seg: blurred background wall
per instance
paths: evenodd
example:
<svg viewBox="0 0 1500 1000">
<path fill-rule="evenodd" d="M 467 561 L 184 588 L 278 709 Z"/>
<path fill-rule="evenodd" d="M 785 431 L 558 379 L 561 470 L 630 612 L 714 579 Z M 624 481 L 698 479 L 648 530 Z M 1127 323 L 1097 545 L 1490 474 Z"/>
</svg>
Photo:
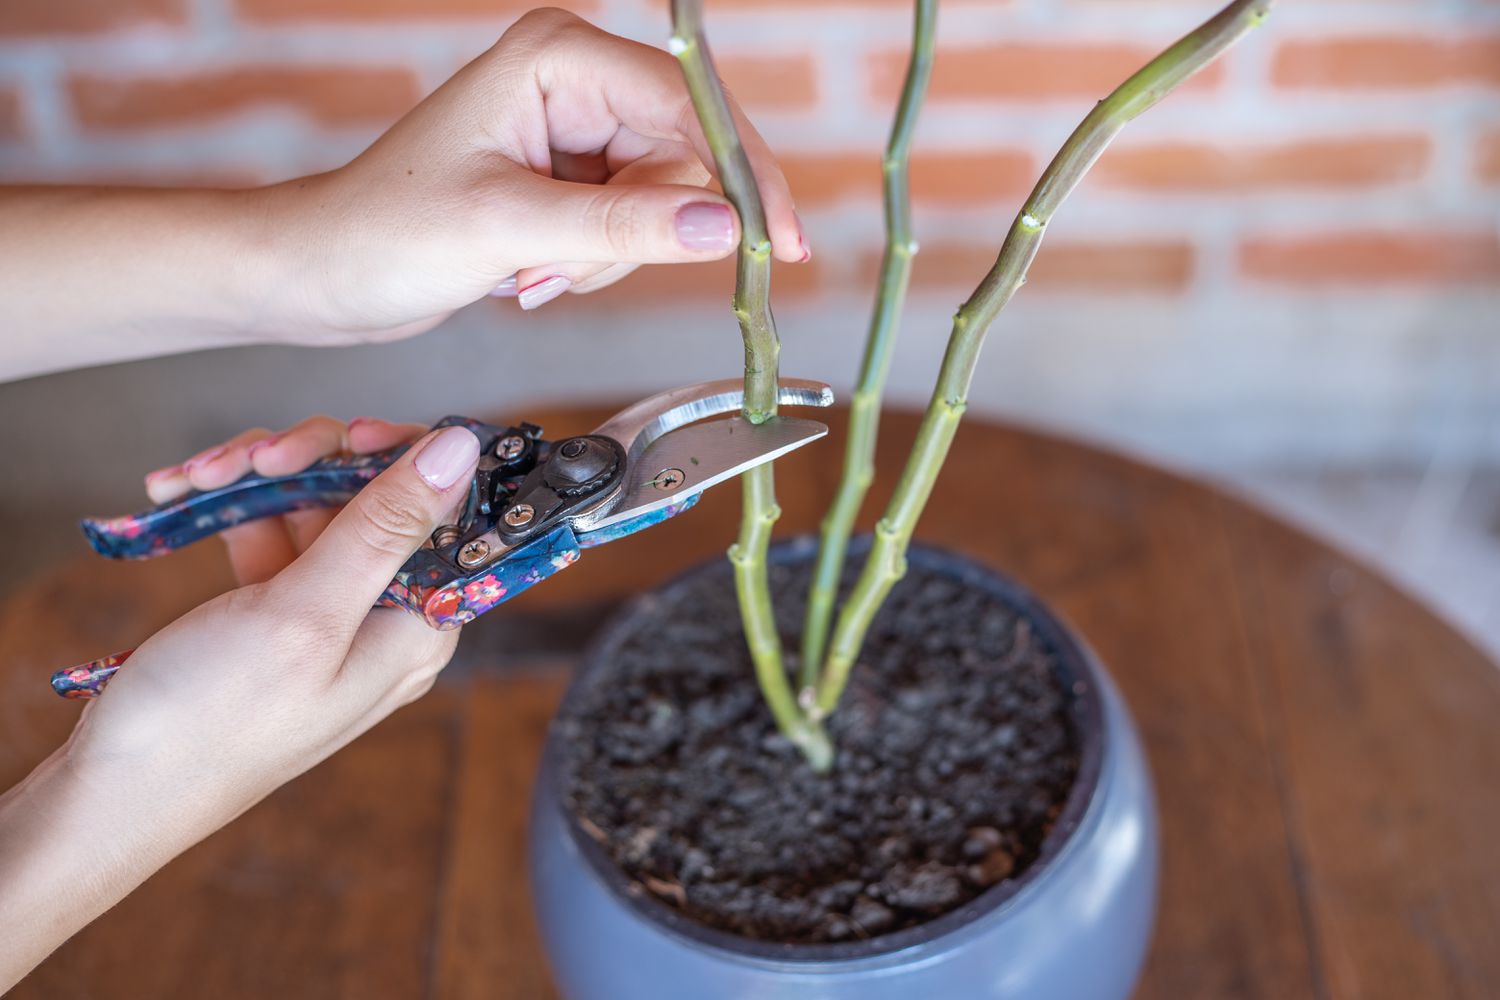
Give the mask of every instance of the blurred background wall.
<svg viewBox="0 0 1500 1000">
<path fill-rule="evenodd" d="M 1253 492 L 1380 562 L 1500 647 L 1500 5 L 1491 0 L 1288 1 L 1229 58 L 1127 131 L 1055 222 L 1029 284 L 993 332 L 973 391 L 973 412 L 1030 422 L 1122 447 Z M 340 165 L 496 37 L 527 5 L 501 0 L 0 0 L 0 181 L 255 185 Z M 427 420 L 449 412 L 523 414 L 528 401 L 623 397 L 679 382 L 734 374 L 740 359 L 726 268 L 647 269 L 617 288 L 522 315 L 512 302 L 479 302 L 430 336 L 396 345 L 335 351 L 258 348 L 145 362 L 0 386 L 0 438 L 8 457 L 0 533 L 13 559 L 44 560 L 80 550 L 70 522 L 77 514 L 133 507 L 141 470 L 173 462 L 248 425 L 283 426 L 315 411 Z M 937 71 L 913 166 L 921 253 L 891 389 L 896 401 L 920 403 L 931 387 L 951 311 L 984 272 L 1010 219 L 1045 160 L 1089 107 L 1139 63 L 1213 10 L 1214 0 L 953 0 L 943 7 Z M 851 383 L 879 250 L 878 159 L 903 64 L 910 8 L 893 0 L 709 0 L 709 26 L 724 76 L 783 158 L 816 254 L 810 265 L 777 269 L 785 372 Z M 581 0 L 569 7 L 619 34 L 662 45 L 668 20 L 663 0 Z"/>
</svg>

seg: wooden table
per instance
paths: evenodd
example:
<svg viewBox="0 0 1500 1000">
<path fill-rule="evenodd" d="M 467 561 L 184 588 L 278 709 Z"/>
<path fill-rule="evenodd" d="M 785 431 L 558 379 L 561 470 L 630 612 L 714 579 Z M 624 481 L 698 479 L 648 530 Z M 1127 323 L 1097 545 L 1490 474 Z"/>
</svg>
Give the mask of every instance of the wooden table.
<svg viewBox="0 0 1500 1000">
<path fill-rule="evenodd" d="M 920 532 L 927 541 L 965 550 L 1031 585 L 1079 628 L 1119 680 L 1148 743 L 1164 815 L 1165 870 L 1160 918 L 1141 998 L 1475 998 L 1500 996 L 1500 672 L 1439 618 L 1365 567 L 1218 491 L 1101 451 L 1039 434 L 973 422 L 965 428 Z M 552 995 L 530 915 L 522 863 L 524 812 L 539 743 L 581 635 L 624 596 L 723 550 L 733 535 L 738 491 L 718 489 L 693 512 L 641 536 L 589 553 L 577 567 L 472 626 L 443 685 L 167 868 L 35 972 L 15 997 L 548 997 Z M 13 783 L 63 738 L 79 708 L 49 694 L 49 671 L 132 643 L 228 583 L 215 547 L 203 546 L 154 563 L 118 565 L 82 558 L 0 607 L 0 783 Z M 811 531 L 837 473 L 838 451 L 828 444 L 801 450 L 778 467 L 785 533 Z M 879 490 L 887 489 L 916 422 L 893 418 L 882 439 Z M 595 425 L 603 410 L 551 413 L 549 430 L 573 434 Z"/>
</svg>

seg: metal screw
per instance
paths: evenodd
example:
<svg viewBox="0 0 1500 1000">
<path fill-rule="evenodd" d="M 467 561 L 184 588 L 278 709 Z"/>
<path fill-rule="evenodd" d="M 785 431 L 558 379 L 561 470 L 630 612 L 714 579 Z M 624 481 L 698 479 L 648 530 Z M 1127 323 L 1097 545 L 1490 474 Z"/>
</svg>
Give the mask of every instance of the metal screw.
<svg viewBox="0 0 1500 1000">
<path fill-rule="evenodd" d="M 432 533 L 432 544 L 436 547 L 444 547 L 452 544 L 458 540 L 463 532 L 457 525 L 441 525 Z"/>
<path fill-rule="evenodd" d="M 670 492 L 675 490 L 685 482 L 685 475 L 681 469 L 675 468 L 661 470 L 652 481 L 652 485 L 658 490 L 664 492 Z"/>
<path fill-rule="evenodd" d="M 502 460 L 511 460 L 521 454 L 525 447 L 525 439 L 515 435 L 509 435 L 500 439 L 495 446 L 495 455 Z"/>
<path fill-rule="evenodd" d="M 504 513 L 503 518 L 506 524 L 512 527 L 521 527 L 531 522 L 535 513 L 534 509 L 530 504 L 520 503 L 511 507 Z"/>
<path fill-rule="evenodd" d="M 560 450 L 561 457 L 571 460 L 579 457 L 584 454 L 588 446 L 586 441 L 575 438 L 563 444 Z"/>
<path fill-rule="evenodd" d="M 490 552 L 490 545 L 481 539 L 475 539 L 466 544 L 459 552 L 457 558 L 460 565 L 466 568 L 472 567 L 480 564 L 487 558 Z"/>
</svg>

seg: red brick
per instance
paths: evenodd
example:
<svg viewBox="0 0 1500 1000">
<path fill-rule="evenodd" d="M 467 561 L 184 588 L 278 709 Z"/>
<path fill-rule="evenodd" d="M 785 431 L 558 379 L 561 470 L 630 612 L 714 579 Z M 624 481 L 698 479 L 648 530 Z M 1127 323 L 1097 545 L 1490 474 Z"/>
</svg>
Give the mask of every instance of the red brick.
<svg viewBox="0 0 1500 1000">
<path fill-rule="evenodd" d="M 701 264 L 645 265 L 616 284 L 587 295 L 589 303 L 634 308 L 653 306 L 667 306 L 685 301 L 722 303 L 724 310 L 724 320 L 732 326 L 729 308 L 734 288 L 734 262 L 732 258 Z M 816 293 L 822 285 L 823 265 L 815 258 L 807 263 L 773 264 L 772 289 L 773 301 L 784 301 Z"/>
<path fill-rule="evenodd" d="M 22 95 L 18 89 L 9 87 L 0 87 L 0 140 L 24 139 L 26 132 L 26 126 Z"/>
<path fill-rule="evenodd" d="M 928 100 L 1042 99 L 1087 97 L 1102 98 L 1158 54 L 1154 47 L 1127 44 L 1097 43 L 1050 44 L 1010 43 L 975 47 L 943 47 L 938 50 Z M 907 61 L 905 49 L 874 53 L 866 60 L 873 95 L 884 104 L 893 101 L 899 93 Z M 1222 63 L 1212 64 L 1186 85 L 1187 89 L 1217 88 L 1224 78 Z"/>
<path fill-rule="evenodd" d="M 1494 184 L 1500 184 L 1500 127 L 1480 136 L 1476 146 L 1475 166 L 1477 174 L 1481 180 Z"/>
<path fill-rule="evenodd" d="M 1307 140 L 1271 145 L 1230 147 L 1184 142 L 1121 145 L 1107 152 L 1094 169 L 1100 180 L 1118 187 L 1147 190 L 1239 191 L 1283 187 L 1361 187 L 1421 178 L 1432 160 L 1432 140 L 1421 133 Z"/>
<path fill-rule="evenodd" d="M 1186 288 L 1192 279 L 1195 262 L 1194 248 L 1184 241 L 1110 242 L 1045 241 L 1028 275 L 1028 288 L 1092 291 L 1101 293 L 1134 291 L 1176 293 Z M 913 263 L 913 287 L 953 289 L 962 295 L 975 287 L 993 264 L 999 249 L 999 237 L 992 243 L 924 243 Z M 879 254 L 875 251 L 865 262 L 866 271 L 873 274 Z"/>
<path fill-rule="evenodd" d="M 187 23 L 189 0 L 11 0 L 0 13 L 0 37 L 16 37 L 30 35 L 71 35 L 97 33 L 146 25 L 178 26 Z"/>
<path fill-rule="evenodd" d="M 754 55 L 715 57 L 715 64 L 720 76 L 742 106 L 749 109 L 794 110 L 809 108 L 816 104 L 818 97 L 816 62 L 808 52 L 792 55 Z"/>
<path fill-rule="evenodd" d="M 955 152 L 918 150 L 912 153 L 910 179 L 912 198 L 920 203 L 984 203 L 1027 193 L 1040 170 L 1029 152 L 1006 149 Z M 797 202 L 806 204 L 836 201 L 847 198 L 879 201 L 882 182 L 879 152 L 864 153 L 786 154 L 779 158 Z"/>
<path fill-rule="evenodd" d="M 235 0 L 236 11 L 246 20 L 264 22 L 386 21 L 407 20 L 462 19 L 486 20 L 509 19 L 536 6 L 553 6 L 587 14 L 598 9 L 599 0 L 569 0 L 540 4 L 533 0 Z"/>
<path fill-rule="evenodd" d="M 1462 84 L 1500 85 L 1500 35 L 1483 35 L 1475 37 L 1443 39 L 1427 37 L 1377 36 L 1284 42 L 1275 52 L 1272 68 L 1272 82 L 1281 87 L 1295 89 L 1363 89 L 1396 90 Z"/>
<path fill-rule="evenodd" d="M 1382 285 L 1389 283 L 1434 284 L 1500 281 L 1500 240 L 1495 233 L 1466 231 L 1438 233 L 1414 225 L 1411 231 L 1340 232 L 1305 236 L 1251 238 L 1240 244 L 1238 269 L 1247 277 L 1281 283 L 1316 286 L 1333 284 Z"/>
<path fill-rule="evenodd" d="M 171 77 L 113 79 L 80 75 L 68 79 L 67 86 L 77 120 L 87 127 L 119 129 L 180 124 L 214 119 L 253 108 L 270 106 L 294 109 L 326 125 L 391 121 L 413 107 L 422 97 L 416 77 L 409 69 L 390 67 L 274 67 L 258 66 Z"/>
</svg>

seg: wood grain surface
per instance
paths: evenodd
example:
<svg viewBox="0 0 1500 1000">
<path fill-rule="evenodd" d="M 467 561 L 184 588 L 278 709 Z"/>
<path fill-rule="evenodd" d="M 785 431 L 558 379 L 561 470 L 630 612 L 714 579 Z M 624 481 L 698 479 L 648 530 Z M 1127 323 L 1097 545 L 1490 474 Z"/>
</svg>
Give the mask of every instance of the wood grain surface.
<svg viewBox="0 0 1500 1000">
<path fill-rule="evenodd" d="M 919 535 L 928 542 L 966 551 L 1034 588 L 1088 639 L 1119 682 L 1147 741 L 1163 811 L 1164 877 L 1160 919 L 1139 998 L 1213 998 L 1492 998 L 1500 989 L 1500 673 L 1459 633 L 1368 569 L 1229 496 L 1128 459 L 1037 433 L 974 422 L 964 427 Z M 737 490 L 714 490 L 695 511 L 640 535 L 591 552 L 575 567 L 469 627 L 454 666 L 431 693 L 176 861 L 18 986 L 14 997 L 478 997 L 547 1000 L 553 995 L 531 918 L 523 864 L 525 811 L 544 727 L 565 683 L 567 660 L 614 603 L 724 549 L 735 531 Z M 217 549 L 206 545 L 149 564 L 110 564 L 87 557 L 33 582 L 0 608 L 0 783 L 12 784 L 65 737 L 79 706 L 53 698 L 45 682 L 52 669 L 130 645 L 228 583 Z M 838 472 L 838 445 L 824 442 L 778 463 L 783 535 L 812 531 Z M 916 423 L 898 414 L 883 433 L 876 497 L 889 487 Z M 595 408 L 531 414 L 556 435 L 588 431 L 607 411 Z"/>
</svg>

